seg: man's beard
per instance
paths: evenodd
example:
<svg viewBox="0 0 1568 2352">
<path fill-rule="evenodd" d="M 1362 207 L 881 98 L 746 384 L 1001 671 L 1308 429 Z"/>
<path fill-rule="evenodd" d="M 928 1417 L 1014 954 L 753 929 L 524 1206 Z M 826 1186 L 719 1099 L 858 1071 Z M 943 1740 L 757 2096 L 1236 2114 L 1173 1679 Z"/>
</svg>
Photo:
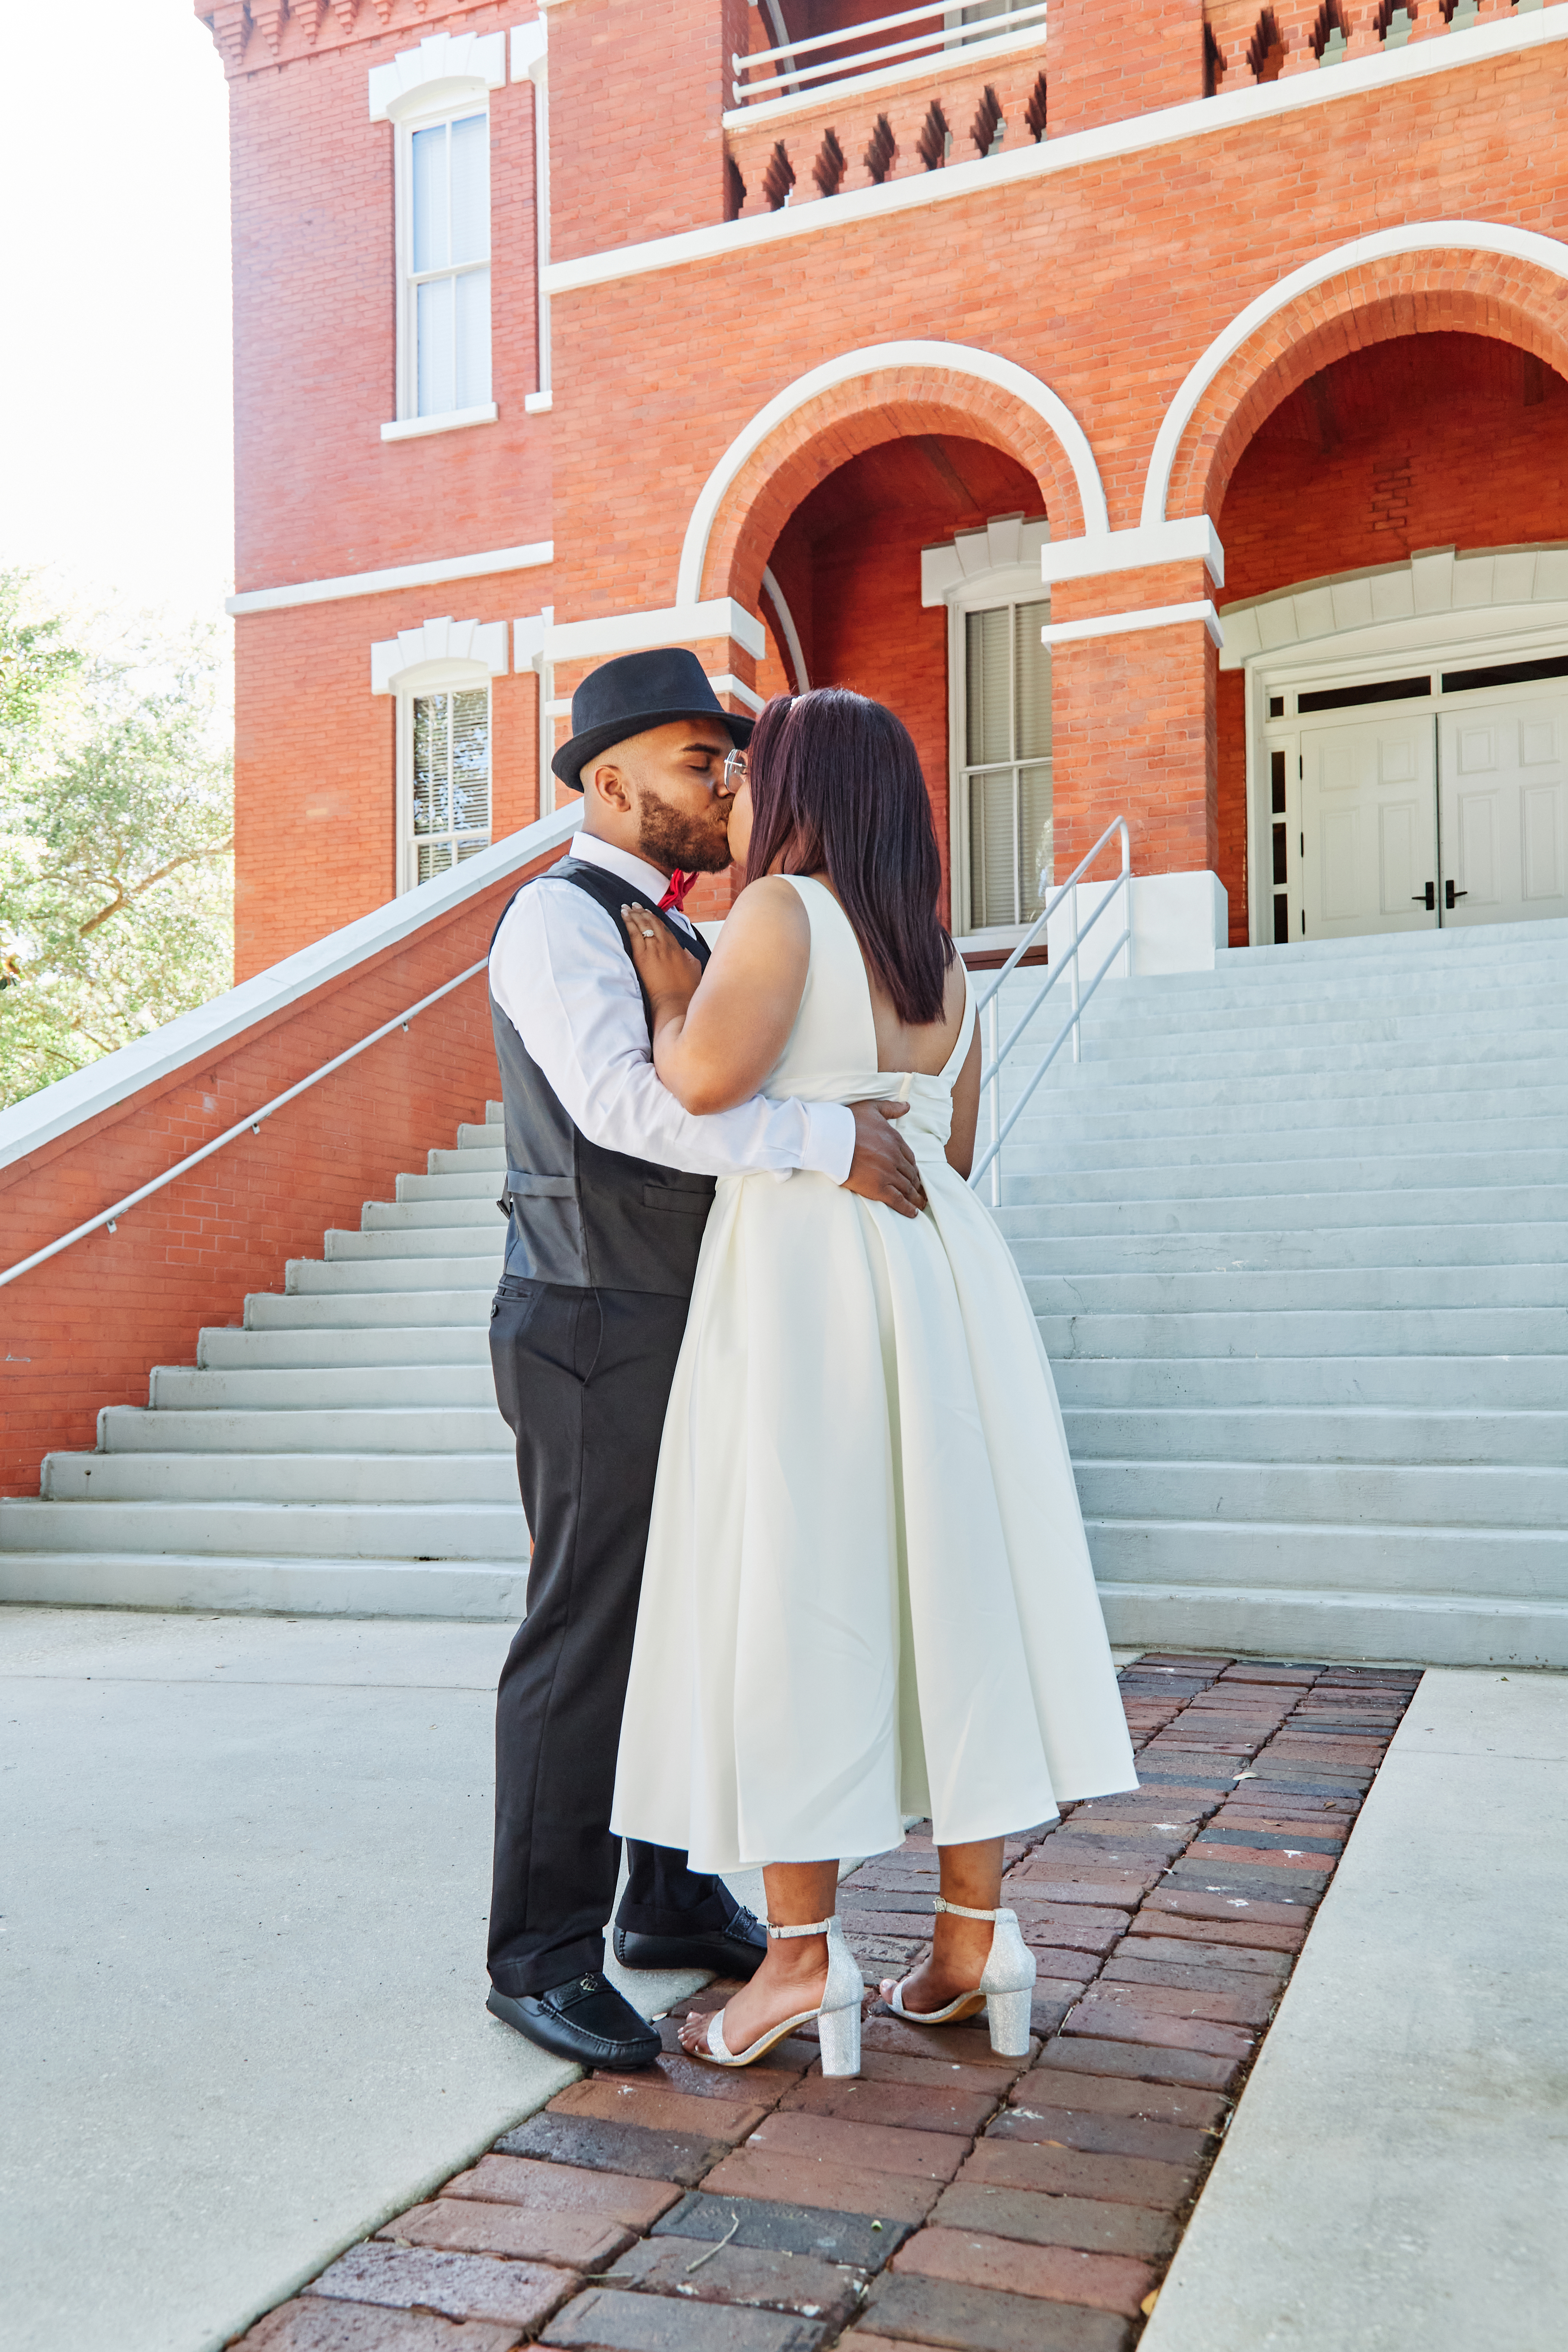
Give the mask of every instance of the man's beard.
<svg viewBox="0 0 1568 2352">
<path fill-rule="evenodd" d="M 679 870 L 690 873 L 718 873 L 727 868 L 732 860 L 728 839 L 728 802 L 714 801 L 701 816 L 686 814 L 645 786 L 638 795 L 639 849 L 650 863 L 666 871 Z"/>
</svg>

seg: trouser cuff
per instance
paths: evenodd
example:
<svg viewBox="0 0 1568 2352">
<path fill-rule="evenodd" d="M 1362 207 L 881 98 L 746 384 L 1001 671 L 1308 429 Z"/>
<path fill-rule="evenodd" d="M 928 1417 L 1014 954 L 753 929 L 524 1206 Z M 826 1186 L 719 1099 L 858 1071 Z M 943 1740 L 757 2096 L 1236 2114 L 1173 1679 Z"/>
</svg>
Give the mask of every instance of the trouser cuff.
<svg viewBox="0 0 1568 2352">
<path fill-rule="evenodd" d="M 578 1978 L 603 1970 L 605 1954 L 603 1933 L 580 1937 L 526 1955 L 491 1960 L 489 1974 L 497 1990 L 513 1999 L 542 1994 Z"/>
</svg>

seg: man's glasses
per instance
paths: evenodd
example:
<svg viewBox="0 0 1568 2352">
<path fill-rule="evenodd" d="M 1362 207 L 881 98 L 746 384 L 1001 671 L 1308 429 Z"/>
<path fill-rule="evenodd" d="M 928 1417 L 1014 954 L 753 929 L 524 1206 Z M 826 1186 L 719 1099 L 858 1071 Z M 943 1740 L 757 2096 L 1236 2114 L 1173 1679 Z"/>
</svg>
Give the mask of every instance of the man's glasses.
<svg viewBox="0 0 1568 2352">
<path fill-rule="evenodd" d="M 737 793 L 749 782 L 749 770 L 745 752 L 737 747 L 731 751 L 723 762 L 722 778 L 724 789 L 731 793 Z"/>
</svg>

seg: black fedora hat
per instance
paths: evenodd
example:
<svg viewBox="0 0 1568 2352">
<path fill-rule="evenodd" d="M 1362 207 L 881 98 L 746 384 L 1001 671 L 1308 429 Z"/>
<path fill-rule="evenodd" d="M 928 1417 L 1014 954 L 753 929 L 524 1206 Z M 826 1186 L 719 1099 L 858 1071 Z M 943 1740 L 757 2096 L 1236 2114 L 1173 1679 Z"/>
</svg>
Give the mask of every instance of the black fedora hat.
<svg viewBox="0 0 1568 2352">
<path fill-rule="evenodd" d="M 581 791 L 581 767 L 615 745 L 642 732 L 684 719 L 717 719 L 729 732 L 737 747 L 750 740 L 755 720 L 723 710 L 696 656 L 685 648 L 659 648 L 626 656 L 603 664 L 583 680 L 572 698 L 573 734 L 552 758 L 552 772 L 567 787 Z"/>
</svg>

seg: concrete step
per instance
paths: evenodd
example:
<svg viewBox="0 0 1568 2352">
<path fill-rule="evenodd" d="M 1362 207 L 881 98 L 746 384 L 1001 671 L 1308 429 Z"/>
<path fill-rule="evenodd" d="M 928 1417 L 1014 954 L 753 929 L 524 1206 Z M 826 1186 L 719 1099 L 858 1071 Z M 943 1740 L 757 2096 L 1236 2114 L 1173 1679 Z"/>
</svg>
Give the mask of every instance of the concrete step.
<svg viewBox="0 0 1568 2352">
<path fill-rule="evenodd" d="M 1475 986 L 1433 982 L 1422 987 L 1317 991 L 1287 1000 L 1215 1003 L 1216 990 L 1205 997 L 1201 1028 L 1194 1026 L 1191 1008 L 1164 1007 L 1152 995 L 1130 999 L 1118 991 L 1093 1000 L 1082 1016 L 1083 1035 L 1093 1042 L 1095 1055 L 1126 1050 L 1148 1052 L 1163 1039 L 1176 1052 L 1195 1036 L 1208 1041 L 1220 1036 L 1244 1046 L 1249 1039 L 1328 1043 L 1384 1034 L 1390 1024 L 1418 1036 L 1454 1028 L 1459 1016 L 1467 1034 L 1531 1027 L 1539 1021 L 1559 1029 L 1565 1020 L 1561 981 L 1556 972 L 1531 984 Z M 1030 1000 L 1022 992 L 1003 999 L 1015 1022 L 1026 1013 Z M 1037 1016 L 1047 1020 L 1054 993 Z"/>
<path fill-rule="evenodd" d="M 1063 1407 L 1069 1450 L 1081 1475 L 1086 1463 L 1129 1460 L 1149 1465 L 1168 1463 L 1342 1464 L 1529 1465 L 1563 1474 L 1568 1460 L 1568 1404 L 1558 1410 L 1405 1410 L 1377 1406 L 1233 1406 L 1152 1408 L 1120 1405 Z"/>
<path fill-rule="evenodd" d="M 475 1259 L 500 1260 L 504 1251 L 507 1225 L 492 1207 L 486 1221 L 457 1221 L 410 1229 L 371 1228 L 358 1232 L 330 1228 L 324 1236 L 324 1261 L 302 1261 L 307 1264 L 374 1265 L 394 1268 L 405 1263 L 426 1264 Z"/>
<path fill-rule="evenodd" d="M 488 1234 L 505 1233 L 505 1223 L 488 1192 L 468 1196 L 399 1198 L 394 1202 L 366 1202 L 363 1213 L 362 1233 L 365 1235 L 458 1231 L 472 1228 Z M 454 1180 L 416 1180 L 445 1184 Z"/>
<path fill-rule="evenodd" d="M 1025 1275 L 1096 1276 L 1237 1274 L 1272 1276 L 1284 1272 L 1496 1267 L 1500 1270 L 1568 1264 L 1568 1223 L 1544 1220 L 1526 1224 L 1482 1222 L 1366 1225 L 1331 1224 L 1317 1232 L 1307 1226 L 1194 1234 L 1142 1232 L 1071 1236 L 1060 1232 L 1053 1212 L 1037 1207 L 1028 1223 L 1018 1210 L 1008 1239 Z"/>
<path fill-rule="evenodd" d="M 1077 1479 L 1084 1515 L 1100 1521 L 1301 1523 L 1336 1526 L 1559 1530 L 1564 1538 L 1563 1568 L 1568 1572 L 1568 1468 L 1557 1466 L 1239 1461 L 1122 1460 L 1080 1461 Z M 1568 1581 L 1560 1596 L 1568 1601 Z"/>
<path fill-rule="evenodd" d="M 1331 1354 L 1306 1348 L 1289 1355 L 1271 1346 L 1254 1351 L 1146 1354 L 1052 1350 L 1053 1375 L 1064 1412 L 1245 1412 L 1282 1407 L 1317 1416 L 1360 1409 L 1445 1413 L 1553 1414 L 1568 1410 L 1568 1353 L 1533 1352 L 1476 1357 L 1458 1349 L 1446 1353 Z"/>
<path fill-rule="evenodd" d="M 504 1145 L 499 1140 L 491 1144 L 451 1150 L 433 1150 L 428 1154 L 427 1177 L 456 1174 L 473 1176 L 483 1174 L 486 1178 L 504 1176 L 507 1161 Z"/>
<path fill-rule="evenodd" d="M 1561 1308 L 1412 1308 L 1321 1311 L 1308 1309 L 1221 1312 L 1037 1313 L 1037 1323 L 1052 1362 L 1075 1356 L 1119 1359 L 1284 1356 L 1334 1357 L 1540 1356 L 1559 1363 L 1568 1344 L 1568 1329 Z"/>
<path fill-rule="evenodd" d="M 1468 1310 L 1484 1314 L 1516 1308 L 1555 1312 L 1560 1339 L 1568 1343 L 1568 1266 L 1517 1263 L 1498 1266 L 1391 1265 L 1323 1267 L 1309 1271 L 1090 1274 L 1062 1276 L 1025 1272 L 1025 1285 L 1037 1315 L 1201 1317 L 1266 1310 L 1274 1313 L 1427 1309 Z"/>
<path fill-rule="evenodd" d="M 0 1501 L 0 1551 L 91 1551 L 96 1547 L 121 1551 L 234 1554 L 282 1558 L 353 1558 L 395 1560 L 524 1560 L 528 1556 L 528 1531 L 520 1504 L 444 1501 L 438 1504 L 355 1505 L 237 1501 L 174 1503 L 167 1499 L 120 1501 L 51 1501 L 26 1499 Z"/>
<path fill-rule="evenodd" d="M 1470 1597 L 1461 1592 L 1428 1592 L 1416 1586 L 1396 1593 L 1325 1589 L 1308 1577 L 1300 1587 L 1123 1580 L 1101 1581 L 1100 1599 L 1110 1641 L 1121 1646 L 1236 1652 L 1259 1657 L 1561 1670 L 1568 1666 L 1568 1606 L 1545 1601 Z"/>
<path fill-rule="evenodd" d="M 489 1282 L 478 1288 L 427 1288 L 412 1282 L 398 1288 L 357 1289 L 347 1283 L 289 1295 L 259 1294 L 246 1298 L 247 1327 L 249 1330 L 415 1328 L 465 1327 L 481 1334 L 487 1329 L 495 1281 L 494 1271 Z"/>
<path fill-rule="evenodd" d="M 476 1168 L 445 1174 L 406 1174 L 396 1177 L 395 1191 L 396 1203 L 423 1203 L 445 1201 L 483 1203 L 485 1213 L 499 1214 L 494 1206 L 500 1189 L 500 1177 L 504 1174 L 504 1165 L 496 1176 Z"/>
<path fill-rule="evenodd" d="M 188 1506 L 213 1503 L 332 1505 L 346 1508 L 491 1504 L 520 1510 L 515 1468 L 510 1450 L 492 1447 L 479 1452 L 338 1453 L 314 1449 L 295 1452 L 178 1450 L 48 1454 L 42 1466 L 41 1495 L 45 1502 L 104 1505 L 163 1503 L 174 1518 Z"/>
<path fill-rule="evenodd" d="M 435 1365 L 483 1366 L 485 1379 L 490 1377 L 487 1323 L 477 1318 L 467 1324 L 408 1328 L 404 1322 L 355 1327 L 287 1323 L 262 1328 L 203 1330 L 198 1340 L 198 1368 L 205 1370 L 261 1370 L 280 1368 L 395 1367 L 405 1395 L 424 1392 L 420 1386 Z M 321 1302 L 279 1302 L 317 1306 Z"/>
<path fill-rule="evenodd" d="M 288 1381 L 314 1384 L 317 1396 L 239 1411 L 215 1402 L 205 1409 L 170 1409 L 154 1385 L 153 1410 L 119 1405 L 100 1411 L 96 1460 L 110 1455 L 258 1454 L 291 1456 L 302 1454 L 445 1458 L 500 1452 L 510 1461 L 514 1440 L 489 1396 L 474 1404 L 409 1406 L 407 1384 L 389 1401 L 338 1402 L 345 1376 L 326 1380 L 306 1373 L 233 1375 L 197 1373 L 188 1377 L 209 1381 Z M 427 1376 L 436 1381 L 471 1377 L 446 1371 Z M 489 1372 L 479 1375 L 488 1391 Z"/>
<path fill-rule="evenodd" d="M 504 1255 L 504 1232 L 499 1228 L 468 1251 L 437 1256 L 406 1253 L 338 1260 L 290 1260 L 286 1267 L 286 1297 L 292 1298 L 384 1296 L 390 1297 L 426 1292 L 450 1292 L 485 1286 L 487 1320 L 489 1297 L 500 1276 Z M 379 1238 L 344 1235 L 345 1241 Z"/>
<path fill-rule="evenodd" d="M 1276 1034 L 1260 1034 L 1256 1042 L 1194 1038 L 1182 1047 L 1087 1054 L 1078 1065 L 1058 1057 L 1048 1082 L 1055 1093 L 1069 1088 L 1092 1094 L 1124 1087 L 1194 1087 L 1206 1084 L 1266 1081 L 1272 1099 L 1291 1099 L 1320 1088 L 1321 1080 L 1337 1095 L 1357 1096 L 1384 1090 L 1454 1092 L 1515 1082 L 1527 1087 L 1561 1082 L 1568 1030 L 1534 1025 L 1523 1037 L 1515 1030 L 1408 1039 L 1362 1036 L 1336 1045 L 1313 1036 L 1311 1042 L 1281 1042 Z M 1043 1047 L 1031 1055 L 1026 1035 L 1016 1049 L 1019 1079 L 1043 1057 Z"/>
<path fill-rule="evenodd" d="M 1255 1244 L 1262 1238 L 1346 1232 L 1489 1227 L 1568 1226 L 1567 1183 L 1533 1185 L 1509 1184 L 1373 1190 L 1363 1185 L 1293 1192 L 1085 1200 L 1007 1200 L 993 1214 L 1010 1243 L 1039 1238 L 1082 1241 L 1100 1236 L 1133 1243 L 1182 1236 L 1211 1242 L 1223 1254 L 1238 1239 Z M 1533 1255 L 1542 1255 L 1538 1235 Z"/>
<path fill-rule="evenodd" d="M 110 1549 L 0 1549 L 0 1601 L 58 1607 L 116 1607 L 164 1611 L 237 1612 L 517 1622 L 526 1611 L 526 1570 L 516 1559 L 439 1561 L 251 1555 L 215 1552 L 142 1552 Z"/>
<path fill-rule="evenodd" d="M 1413 1066 L 1406 1056 L 1392 1056 L 1386 1068 L 1359 1064 L 1300 1073 L 1247 1067 L 1220 1055 L 1210 1071 L 1185 1076 L 1161 1066 L 1135 1077 L 1110 1065 L 1057 1063 L 1042 1093 L 1058 1119 L 1067 1111 L 1090 1120 L 1125 1115 L 1131 1104 L 1141 1113 L 1186 1114 L 1238 1110 L 1285 1117 L 1291 1108 L 1330 1105 L 1338 1123 L 1392 1128 L 1414 1117 L 1444 1121 L 1490 1119 L 1499 1117 L 1568 1118 L 1568 1089 L 1562 1058 L 1547 1055 L 1499 1068 L 1484 1057 L 1438 1067 Z"/>
<path fill-rule="evenodd" d="M 1127 1203 L 1159 1208 L 1234 1202 L 1240 1205 L 1287 1195 L 1316 1201 L 1329 1194 L 1342 1202 L 1347 1222 L 1355 1222 L 1360 1195 L 1474 1193 L 1487 1197 L 1502 1161 L 1514 1185 L 1555 1192 L 1563 1189 L 1568 1153 L 1555 1149 L 1474 1151 L 1352 1155 L 1310 1153 L 1304 1149 L 1266 1157 L 1198 1157 L 1152 1150 L 1136 1163 L 1064 1165 L 1059 1153 L 1005 1154 L 1003 1214 L 1039 1201 L 1116 1209 Z M 1105 1147 L 1121 1158 L 1122 1147 Z"/>
<path fill-rule="evenodd" d="M 469 1360 L 413 1363 L 394 1357 L 384 1361 L 333 1360 L 315 1367 L 268 1362 L 247 1369 L 155 1368 L 150 1379 L 150 1409 L 157 1418 L 172 1412 L 197 1416 L 229 1412 L 268 1420 L 326 1415 L 340 1410 L 395 1418 L 400 1412 L 416 1410 L 436 1421 L 453 1412 L 487 1415 L 494 1410 L 494 1387 L 488 1349 L 479 1335 L 460 1334 L 469 1344 Z M 271 1350 L 286 1335 L 266 1335 L 265 1346 Z M 109 1413 L 138 1413 L 140 1407 L 105 1408 Z M 216 1335 L 250 1341 L 257 1334 Z"/>
<path fill-rule="evenodd" d="M 1105 1587 L 1121 1580 L 1367 1592 L 1448 1594 L 1473 1602 L 1486 1601 L 1535 1601 L 1568 1607 L 1568 1534 L 1557 1530 L 1381 1525 L 1238 1521 L 1085 1520 L 1097 1580 Z"/>
<path fill-rule="evenodd" d="M 1048 1164 L 1103 1164 L 1120 1160 L 1125 1146 L 1131 1164 L 1163 1151 L 1184 1158 L 1233 1160 L 1256 1153 L 1261 1160 L 1289 1156 L 1294 1144 L 1301 1157 L 1452 1151 L 1468 1153 L 1532 1149 L 1562 1154 L 1568 1146 L 1568 1112 L 1521 1091 L 1475 1098 L 1459 1108 L 1415 1097 L 1355 1103 L 1326 1097 L 1283 1106 L 1247 1099 L 1236 1102 L 1103 1106 L 1060 1102 L 1043 1091 L 1024 1108 L 1009 1138 L 1008 1150 L 1033 1150 Z M 983 1106 L 980 1136 L 989 1134 L 989 1113 Z"/>
</svg>

